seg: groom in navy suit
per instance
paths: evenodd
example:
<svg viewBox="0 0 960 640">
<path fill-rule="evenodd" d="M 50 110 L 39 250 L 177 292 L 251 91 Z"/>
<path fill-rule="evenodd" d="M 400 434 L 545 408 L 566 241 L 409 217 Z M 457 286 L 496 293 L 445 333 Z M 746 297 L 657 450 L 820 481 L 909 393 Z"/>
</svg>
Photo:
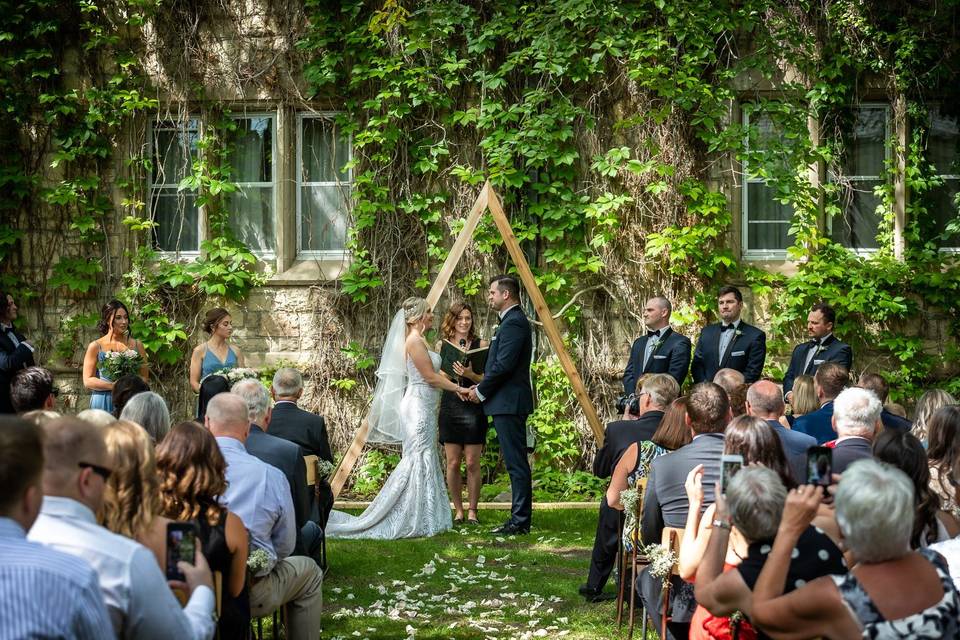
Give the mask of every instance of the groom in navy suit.
<svg viewBox="0 0 960 640">
<path fill-rule="evenodd" d="M 718 293 L 718 312 L 721 322 L 707 325 L 700 334 L 693 357 L 691 372 L 694 383 L 713 381 L 717 371 L 723 368 L 733 369 L 742 373 L 747 384 L 753 383 L 759 379 L 763 369 L 766 353 L 766 337 L 763 331 L 741 320 L 741 314 L 743 307 L 743 298 L 739 289 L 729 285 L 721 288 Z"/>
<path fill-rule="evenodd" d="M 529 533 L 531 522 L 532 498 L 531 472 L 527 456 L 526 421 L 533 408 L 530 369 L 532 354 L 532 336 L 529 322 L 519 305 L 519 282 L 511 276 L 502 275 L 491 279 L 488 294 L 489 306 L 499 314 L 500 324 L 491 341 L 483 381 L 470 389 L 465 398 L 475 402 L 482 402 L 485 415 L 491 416 L 511 482 L 512 500 L 511 517 L 493 533 L 512 535 Z"/>
<path fill-rule="evenodd" d="M 671 329 L 669 321 L 672 310 L 671 304 L 666 298 L 657 296 L 648 300 L 644 306 L 643 318 L 647 333 L 634 341 L 623 380 L 625 394 L 635 394 L 637 381 L 643 374 L 654 373 L 665 373 L 671 375 L 681 387 L 689 369 L 691 353 L 691 343 L 689 339 Z"/>
<path fill-rule="evenodd" d="M 852 366 L 852 350 L 849 345 L 838 340 L 833 334 L 836 313 L 830 305 L 823 303 L 816 303 L 808 313 L 807 329 L 810 340 L 797 346 L 792 353 L 790 364 L 783 381 L 784 397 L 788 402 L 792 400 L 792 388 L 795 378 L 800 375 L 815 375 L 819 366 L 825 362 L 836 362 L 849 372 Z"/>
</svg>

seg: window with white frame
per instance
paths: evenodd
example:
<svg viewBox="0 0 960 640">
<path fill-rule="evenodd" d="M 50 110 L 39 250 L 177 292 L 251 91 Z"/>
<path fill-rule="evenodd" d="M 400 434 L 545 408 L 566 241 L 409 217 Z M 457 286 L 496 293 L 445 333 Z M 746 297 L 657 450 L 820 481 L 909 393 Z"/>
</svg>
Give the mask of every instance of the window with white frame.
<svg viewBox="0 0 960 640">
<path fill-rule="evenodd" d="M 275 116 L 271 114 L 233 116 L 236 127 L 227 137 L 231 152 L 229 161 L 233 169 L 232 180 L 239 188 L 227 196 L 225 204 L 229 215 L 230 226 L 240 241 L 257 254 L 263 256 L 273 256 L 276 250 L 275 160 Z"/>
<path fill-rule="evenodd" d="M 878 248 L 877 235 L 881 218 L 878 209 L 881 205 L 881 199 L 875 193 L 875 188 L 884 183 L 885 165 L 889 152 L 890 118 L 888 105 L 861 105 L 853 109 L 850 127 L 845 136 L 841 171 L 831 171 L 830 180 L 840 186 L 840 203 L 842 213 L 831 220 L 831 236 L 834 241 L 853 250 L 873 250 Z"/>
<path fill-rule="evenodd" d="M 751 105 L 744 105 L 743 118 L 745 132 L 745 151 L 742 172 L 742 244 L 745 258 L 784 258 L 788 247 L 794 243 L 789 231 L 794 211 L 793 206 L 779 196 L 775 187 L 768 184 L 770 162 L 761 162 L 760 157 L 772 154 L 785 155 L 786 151 L 782 144 L 781 130 L 769 115 L 752 110 Z"/>
<path fill-rule="evenodd" d="M 150 124 L 150 141 L 151 167 L 148 187 L 151 218 L 155 224 L 153 232 L 155 246 L 162 251 L 176 253 L 194 253 L 199 251 L 200 239 L 200 217 L 195 194 L 192 190 L 179 190 L 179 182 L 191 173 L 193 161 L 197 154 L 199 135 L 198 120 L 191 119 L 184 122 L 156 121 Z"/>
<path fill-rule="evenodd" d="M 941 237 L 941 248 L 960 249 L 960 216 L 958 216 L 958 195 L 960 195 L 960 130 L 957 118 L 942 114 L 936 106 L 929 111 L 930 122 L 927 137 L 927 158 L 933 165 L 943 184 L 933 190 L 931 194 L 929 211 L 934 221 L 935 232 Z"/>
<path fill-rule="evenodd" d="M 330 114 L 302 114 L 298 117 L 297 154 L 297 255 L 304 257 L 320 257 L 333 254 L 342 255 L 346 245 L 352 176 L 352 171 L 344 166 L 351 160 L 351 148 L 349 140 L 341 135 Z"/>
</svg>

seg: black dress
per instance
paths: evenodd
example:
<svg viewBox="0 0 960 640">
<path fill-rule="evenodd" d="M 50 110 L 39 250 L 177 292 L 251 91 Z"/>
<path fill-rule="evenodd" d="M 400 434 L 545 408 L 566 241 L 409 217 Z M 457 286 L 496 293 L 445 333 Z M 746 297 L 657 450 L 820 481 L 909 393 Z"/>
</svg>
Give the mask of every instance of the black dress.
<svg viewBox="0 0 960 640">
<path fill-rule="evenodd" d="M 218 627 L 221 638 L 246 638 L 250 629 L 250 611 L 248 586 L 245 582 L 242 592 L 236 598 L 230 595 L 229 590 L 232 562 L 232 555 L 226 541 L 225 525 L 228 511 L 224 510 L 218 523 L 212 527 L 204 516 L 199 517 L 195 523 L 198 529 L 203 551 L 211 570 L 222 573 L 222 587 L 221 610 Z"/>
<path fill-rule="evenodd" d="M 486 434 L 488 426 L 488 419 L 484 414 L 481 404 L 463 401 L 453 392 L 444 390 L 441 397 L 438 422 L 440 442 L 461 445 L 483 445 L 486 441 Z M 470 345 L 470 349 L 480 348 L 480 339 L 475 339 Z M 459 383 L 463 386 L 472 386 L 473 382 L 467 379 L 460 379 Z"/>
</svg>

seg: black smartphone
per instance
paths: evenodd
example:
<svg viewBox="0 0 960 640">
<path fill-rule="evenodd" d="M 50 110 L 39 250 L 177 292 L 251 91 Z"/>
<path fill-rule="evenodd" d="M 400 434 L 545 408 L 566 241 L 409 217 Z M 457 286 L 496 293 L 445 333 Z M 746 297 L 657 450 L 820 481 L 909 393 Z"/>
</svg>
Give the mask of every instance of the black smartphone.
<svg viewBox="0 0 960 640">
<path fill-rule="evenodd" d="M 813 446 L 808 448 L 807 453 L 807 484 L 811 484 L 827 488 L 832 482 L 832 448 L 821 446 Z"/>
<path fill-rule="evenodd" d="M 193 565 L 195 561 L 197 538 L 195 526 L 191 523 L 172 522 L 167 524 L 166 544 L 167 548 L 166 555 L 166 576 L 168 580 L 185 581 L 185 576 L 177 567 L 178 561 L 183 561 Z"/>
<path fill-rule="evenodd" d="M 734 454 L 723 454 L 721 458 L 720 489 L 721 494 L 725 495 L 726 488 L 732 478 L 743 466 L 743 456 Z"/>
</svg>

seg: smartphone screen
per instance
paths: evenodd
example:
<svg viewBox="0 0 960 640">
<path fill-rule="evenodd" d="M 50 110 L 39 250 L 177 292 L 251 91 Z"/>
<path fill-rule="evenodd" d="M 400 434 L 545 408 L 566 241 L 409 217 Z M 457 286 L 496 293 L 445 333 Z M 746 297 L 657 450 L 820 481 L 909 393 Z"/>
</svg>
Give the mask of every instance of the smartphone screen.
<svg viewBox="0 0 960 640">
<path fill-rule="evenodd" d="M 814 446 L 807 449 L 807 484 L 812 484 L 824 487 L 830 486 L 832 479 L 832 449 L 828 447 Z"/>
<path fill-rule="evenodd" d="M 177 567 L 178 561 L 183 561 L 192 565 L 195 561 L 196 545 L 196 533 L 193 523 L 168 523 L 167 530 L 166 576 L 168 580 L 185 581 L 185 576 Z"/>
<path fill-rule="evenodd" d="M 743 459 L 741 455 L 721 455 L 720 494 L 724 494 L 727 486 L 732 478 L 743 466 Z"/>
</svg>

